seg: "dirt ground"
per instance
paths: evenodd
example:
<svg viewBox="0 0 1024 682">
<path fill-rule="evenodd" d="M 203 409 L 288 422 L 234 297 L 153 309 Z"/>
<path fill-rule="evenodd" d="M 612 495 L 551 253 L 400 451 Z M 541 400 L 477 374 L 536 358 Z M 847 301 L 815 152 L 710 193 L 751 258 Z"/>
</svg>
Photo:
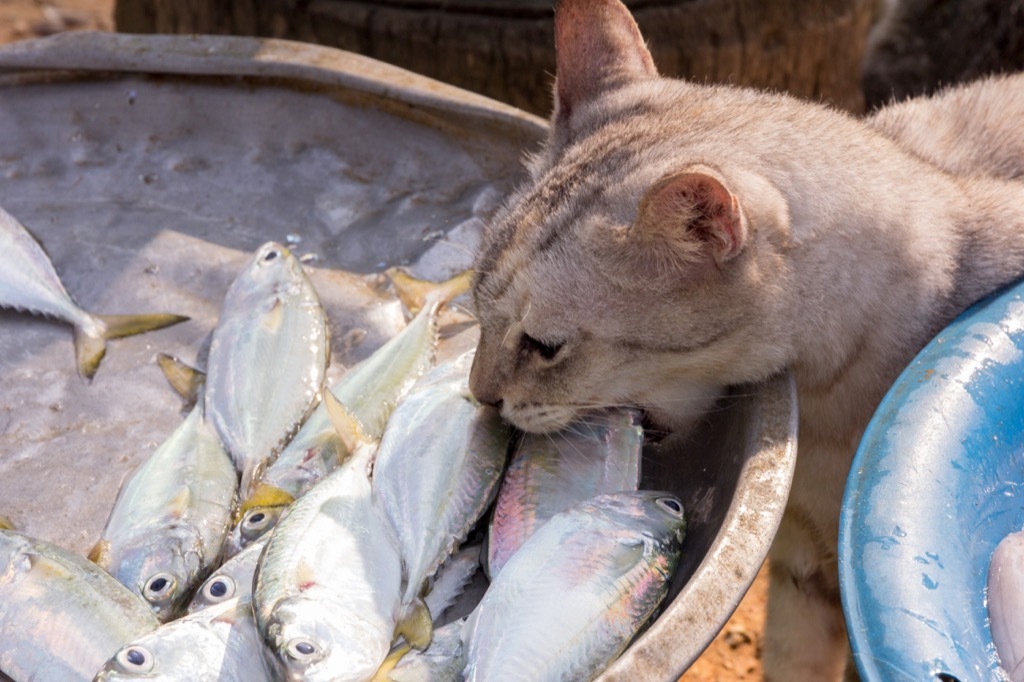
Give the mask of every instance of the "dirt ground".
<svg viewBox="0 0 1024 682">
<path fill-rule="evenodd" d="M 763 567 L 749 593 L 716 639 L 705 653 L 682 678 L 682 682 L 713 682 L 752 681 L 761 679 L 761 660 L 767 581 L 767 570 Z M 0 0 L 0 44 L 40 37 L 67 30 L 113 30 L 113 16 L 114 0 Z"/>
</svg>

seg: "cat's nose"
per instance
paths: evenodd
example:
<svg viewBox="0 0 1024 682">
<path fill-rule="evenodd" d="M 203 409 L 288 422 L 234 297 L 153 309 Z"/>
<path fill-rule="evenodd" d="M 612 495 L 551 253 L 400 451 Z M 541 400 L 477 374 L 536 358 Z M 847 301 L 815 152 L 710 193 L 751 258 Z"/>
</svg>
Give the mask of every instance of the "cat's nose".
<svg viewBox="0 0 1024 682">
<path fill-rule="evenodd" d="M 500 409 L 502 401 L 502 397 L 499 383 L 493 380 L 484 369 L 482 369 L 478 361 L 474 361 L 469 378 L 469 388 L 476 400 L 483 404 L 492 406 Z"/>
</svg>

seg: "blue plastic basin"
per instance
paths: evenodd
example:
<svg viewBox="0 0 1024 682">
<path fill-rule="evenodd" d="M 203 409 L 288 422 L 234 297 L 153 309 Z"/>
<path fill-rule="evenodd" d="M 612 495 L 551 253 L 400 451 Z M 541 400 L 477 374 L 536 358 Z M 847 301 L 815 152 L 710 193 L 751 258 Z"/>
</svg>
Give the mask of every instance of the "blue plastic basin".
<svg viewBox="0 0 1024 682">
<path fill-rule="evenodd" d="M 842 510 L 840 537 L 840 576 L 843 604 L 855 661 L 863 680 L 993 680 L 998 664 L 988 623 L 985 591 L 990 555 L 1002 537 L 1024 527 L 1024 283 L 1019 283 L 971 307 L 927 345 L 896 382 L 878 408 L 863 437 L 848 480 Z"/>
</svg>

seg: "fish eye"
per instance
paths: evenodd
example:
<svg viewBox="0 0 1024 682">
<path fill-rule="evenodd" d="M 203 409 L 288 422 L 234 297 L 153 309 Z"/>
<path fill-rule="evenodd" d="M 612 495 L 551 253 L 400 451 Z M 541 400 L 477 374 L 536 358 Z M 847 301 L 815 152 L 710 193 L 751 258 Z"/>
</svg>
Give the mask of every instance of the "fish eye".
<svg viewBox="0 0 1024 682">
<path fill-rule="evenodd" d="M 153 669 L 154 661 L 152 656 L 148 650 L 143 647 L 136 645 L 125 647 L 125 648 L 118 652 L 115 658 L 116 664 L 120 670 L 126 673 L 148 673 Z"/>
<path fill-rule="evenodd" d="M 312 662 L 321 658 L 323 654 L 322 648 L 315 642 L 306 638 L 298 638 L 290 640 L 286 647 L 286 654 L 292 659 L 298 662 L 305 663 Z"/>
<path fill-rule="evenodd" d="M 255 540 L 276 523 L 276 514 L 271 513 L 258 509 L 253 509 L 243 518 L 240 529 L 242 537 L 248 540 Z"/>
<path fill-rule="evenodd" d="M 682 517 L 683 513 L 683 508 L 681 502 L 677 499 L 673 497 L 661 497 L 656 500 L 656 504 L 667 511 L 672 515 L 676 517 Z"/>
<path fill-rule="evenodd" d="M 151 576 L 147 582 L 143 591 L 143 597 L 150 602 L 160 602 L 169 599 L 177 584 L 176 578 L 168 573 L 162 572 Z"/>
<path fill-rule="evenodd" d="M 235 593 L 236 589 L 235 581 L 227 575 L 222 576 L 217 576 L 213 579 L 208 581 L 202 588 L 202 595 L 205 600 L 212 604 L 219 603 L 233 597 Z"/>
</svg>

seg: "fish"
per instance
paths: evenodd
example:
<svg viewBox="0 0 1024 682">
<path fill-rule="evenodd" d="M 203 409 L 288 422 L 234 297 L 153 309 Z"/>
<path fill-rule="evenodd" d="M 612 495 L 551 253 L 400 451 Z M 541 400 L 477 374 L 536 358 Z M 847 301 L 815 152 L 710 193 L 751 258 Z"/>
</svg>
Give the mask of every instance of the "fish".
<svg viewBox="0 0 1024 682">
<path fill-rule="evenodd" d="M 478 403 L 468 389 L 468 378 L 474 352 L 470 351 L 433 369 L 420 380 L 394 411 L 381 440 L 374 466 L 373 500 L 384 512 L 401 550 L 406 587 L 403 596 L 403 608 L 413 617 L 412 612 L 425 607 L 422 600 L 428 581 L 466 536 L 494 499 L 506 460 L 513 429 L 502 421 L 496 408 Z"/>
<path fill-rule="evenodd" d="M 467 661 L 464 631 L 468 618 L 464 617 L 436 629 L 429 647 L 421 652 L 406 646 L 396 652 L 395 659 L 383 665 L 381 671 L 383 678 L 391 682 L 462 682 L 462 673 Z"/>
<path fill-rule="evenodd" d="M 265 546 L 269 539 L 269 535 L 265 535 L 225 562 L 211 574 L 196 591 L 187 609 L 188 614 L 234 599 L 244 599 L 251 602 L 252 583 L 258 561 Z"/>
<path fill-rule="evenodd" d="M 212 336 L 207 364 L 203 400 L 207 417 L 214 426 L 241 475 L 240 489 L 244 497 L 250 492 L 250 484 L 296 432 L 319 402 L 329 357 L 329 326 L 317 294 L 298 259 L 285 247 L 269 241 L 258 249 L 248 265 L 230 285 Z"/>
<path fill-rule="evenodd" d="M 358 423 L 329 392 L 324 400 L 352 455 L 343 464 L 296 501 L 274 529 L 255 574 L 253 601 L 258 627 L 265 643 L 278 662 L 279 673 L 284 679 L 340 682 L 371 679 L 386 657 L 399 626 L 398 615 L 401 598 L 401 556 L 384 518 L 371 499 L 370 473 L 376 444 L 360 434 Z"/>
<path fill-rule="evenodd" d="M 1024 682 L 1024 530 L 1008 534 L 996 547 L 991 558 L 987 583 L 987 600 L 992 638 L 1002 668 L 1011 682 Z"/>
<path fill-rule="evenodd" d="M 128 643 L 106 662 L 95 676 L 95 682 L 113 682 L 122 680 L 153 679 L 184 682 L 215 680 L 219 682 L 269 682 L 274 679 L 270 663 L 266 660 L 249 598 L 234 598 L 166 624 Z"/>
<path fill-rule="evenodd" d="M 479 568 L 481 548 L 478 544 L 461 548 L 442 565 L 431 582 L 424 598 L 425 603 L 435 625 L 439 623 L 446 612 L 463 592 Z"/>
<path fill-rule="evenodd" d="M 663 600 L 680 556 L 680 548 L 686 524 L 681 501 L 670 493 L 655 491 L 609 493 L 583 502 L 557 514 L 537 530 L 508 561 L 490 585 L 466 623 L 467 664 L 463 675 L 468 682 L 491 680 L 590 680 L 600 674 L 627 646 Z"/>
<path fill-rule="evenodd" d="M 351 369 L 329 390 L 358 420 L 365 436 L 375 441 L 381 437 L 392 410 L 413 385 L 433 364 L 438 339 L 437 314 L 441 301 L 422 309 L 409 324 L 362 362 Z M 237 522 L 229 535 L 226 553 L 233 554 L 272 528 L 288 506 L 342 463 L 350 455 L 332 423 L 325 406 L 321 404 L 314 411 L 278 457 L 266 470 L 253 491 L 240 506 Z"/>
<path fill-rule="evenodd" d="M 0 207 L 0 307 L 43 315 L 63 321 L 73 326 L 77 371 L 83 380 L 89 381 L 94 377 L 105 354 L 107 341 L 163 328 L 186 321 L 188 317 L 174 314 L 100 315 L 90 313 L 81 308 L 66 290 L 44 248 L 15 217 Z"/>
<path fill-rule="evenodd" d="M 486 560 L 488 575 L 493 578 L 509 558 L 536 529 L 557 513 L 577 503 L 605 493 L 637 490 L 640 484 L 642 451 L 644 438 L 640 412 L 630 409 L 613 409 L 589 414 L 582 420 L 559 432 L 544 435 L 523 434 L 505 473 L 489 527 Z"/>
<path fill-rule="evenodd" d="M 157 628 L 159 621 L 148 605 L 100 568 L 80 556 L 51 543 L 12 531 L 0 529 L 0 671 L 16 680 L 55 680 L 70 682 L 91 680 L 97 669 L 126 643 Z"/>
<path fill-rule="evenodd" d="M 197 405 L 175 431 L 123 483 L 100 538 L 88 557 L 146 601 L 162 621 L 178 616 L 195 586 L 215 564 L 230 523 L 238 482 L 234 464 L 222 446 L 216 433 L 204 418 L 201 404 Z"/>
</svg>

